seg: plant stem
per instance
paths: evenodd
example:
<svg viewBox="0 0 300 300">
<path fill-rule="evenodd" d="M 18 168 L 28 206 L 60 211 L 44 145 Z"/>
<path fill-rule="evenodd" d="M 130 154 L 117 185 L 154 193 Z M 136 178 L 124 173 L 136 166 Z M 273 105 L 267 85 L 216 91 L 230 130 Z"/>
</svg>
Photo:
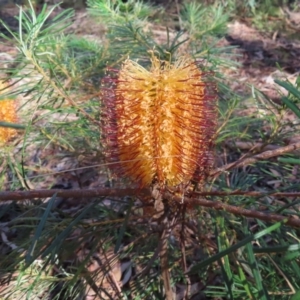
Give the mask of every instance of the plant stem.
<svg viewBox="0 0 300 300">
<path fill-rule="evenodd" d="M 216 177 L 222 173 L 229 170 L 234 168 L 241 167 L 255 163 L 260 160 L 264 160 L 269 158 L 278 156 L 300 149 L 300 142 L 292 144 L 291 144 L 287 146 L 281 147 L 277 149 L 273 150 L 266 151 L 247 158 L 243 158 L 233 163 L 226 164 L 226 165 L 221 168 L 216 169 L 211 172 L 210 173 L 211 176 Z"/>
</svg>

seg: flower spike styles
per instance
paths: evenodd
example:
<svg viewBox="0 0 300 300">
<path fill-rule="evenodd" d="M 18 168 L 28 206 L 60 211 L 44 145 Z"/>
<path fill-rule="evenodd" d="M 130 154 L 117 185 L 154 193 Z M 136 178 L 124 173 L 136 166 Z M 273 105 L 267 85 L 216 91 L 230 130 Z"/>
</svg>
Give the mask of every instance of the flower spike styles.
<svg viewBox="0 0 300 300">
<path fill-rule="evenodd" d="M 204 73 L 200 71 L 196 62 L 188 58 L 180 58 L 174 63 L 160 60 L 153 56 L 151 60 L 152 66 L 149 70 L 129 59 L 125 61 L 115 80 L 111 76 L 106 80 L 111 86 L 103 89 L 104 112 L 103 117 L 103 126 L 104 144 L 106 148 L 106 155 L 109 162 L 116 163 L 115 170 L 120 176 L 128 176 L 142 187 L 150 186 L 154 180 L 162 187 L 174 187 L 180 184 L 185 184 L 193 180 L 200 181 L 206 178 L 209 170 L 213 163 L 212 148 L 216 125 L 216 100 L 215 93 L 209 95 L 209 83 L 204 81 Z"/>
<path fill-rule="evenodd" d="M 8 99 L 10 98 L 4 99 L 0 98 L 0 122 L 5 122 L 14 123 L 18 122 L 16 101 L 13 99 Z M 10 139 L 11 138 L 17 134 L 17 130 L 12 128 L 2 127 L 0 125 L 0 146 L 2 143 L 2 145 L 9 141 Z M 6 92 L 7 92 L 7 84 L 0 80 L 0 96 Z"/>
</svg>

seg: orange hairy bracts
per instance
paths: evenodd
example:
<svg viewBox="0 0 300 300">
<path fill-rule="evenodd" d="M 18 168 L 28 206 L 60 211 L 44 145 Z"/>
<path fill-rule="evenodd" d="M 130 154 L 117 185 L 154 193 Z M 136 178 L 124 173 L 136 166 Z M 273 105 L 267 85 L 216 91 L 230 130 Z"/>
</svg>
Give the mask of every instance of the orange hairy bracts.
<svg viewBox="0 0 300 300">
<path fill-rule="evenodd" d="M 155 180 L 161 186 L 175 186 L 188 183 L 192 180 L 199 181 L 205 178 L 213 162 L 212 149 L 217 117 L 215 93 L 209 95 L 209 83 L 204 81 L 204 74 L 199 69 L 197 63 L 188 58 L 180 58 L 173 64 L 166 61 L 160 61 L 157 57 L 152 57 L 152 65 L 149 71 L 129 58 L 124 63 L 116 78 L 109 77 L 105 81 L 111 84 L 109 88 L 103 88 L 103 117 L 102 115 L 104 143 L 106 150 L 106 157 L 110 163 L 115 163 L 117 173 L 122 176 L 128 176 L 142 187 L 150 186 Z"/>
<path fill-rule="evenodd" d="M 8 88 L 6 83 L 0 80 L 0 123 L 1 122 L 3 122 L 16 123 L 18 119 L 17 116 L 16 107 L 16 103 L 14 99 L 11 99 L 7 97 L 3 98 L 1 95 L 2 94 L 6 93 Z M 16 135 L 17 131 L 16 130 L 12 128 L 2 127 L 0 125 L 0 144 L 3 144 L 7 142 L 11 138 Z"/>
</svg>

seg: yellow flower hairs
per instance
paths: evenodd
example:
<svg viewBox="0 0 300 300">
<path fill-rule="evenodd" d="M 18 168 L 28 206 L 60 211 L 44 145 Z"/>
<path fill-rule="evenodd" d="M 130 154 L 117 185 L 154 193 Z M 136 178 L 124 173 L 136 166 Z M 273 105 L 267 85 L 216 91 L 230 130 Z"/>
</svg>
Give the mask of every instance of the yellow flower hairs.
<svg viewBox="0 0 300 300">
<path fill-rule="evenodd" d="M 203 81 L 204 73 L 200 71 L 196 62 L 188 58 L 180 58 L 173 64 L 167 61 L 161 61 L 153 56 L 151 60 L 152 65 L 149 71 L 137 63 L 129 59 L 125 61 L 116 79 L 110 77 L 106 80 L 112 84 L 109 88 L 103 88 L 103 99 L 104 105 L 102 118 L 104 141 L 108 161 L 116 163 L 116 170 L 119 175 L 128 176 L 142 187 L 150 186 L 155 179 L 161 186 L 174 186 L 194 180 L 198 181 L 205 178 L 213 162 L 212 150 L 213 142 L 212 138 L 215 132 L 216 118 L 216 99 L 215 94 L 209 95 L 208 83 Z"/>
<path fill-rule="evenodd" d="M 16 101 L 13 99 L 5 98 L 1 97 L 2 94 L 6 93 L 8 88 L 8 84 L 3 81 L 0 78 L 0 122 L 3 122 L 16 123 L 18 119 L 17 117 L 16 108 Z M 16 135 L 17 132 L 16 129 L 11 128 L 3 127 L 0 126 L 0 144 L 4 144 L 9 141 L 12 137 Z"/>
</svg>

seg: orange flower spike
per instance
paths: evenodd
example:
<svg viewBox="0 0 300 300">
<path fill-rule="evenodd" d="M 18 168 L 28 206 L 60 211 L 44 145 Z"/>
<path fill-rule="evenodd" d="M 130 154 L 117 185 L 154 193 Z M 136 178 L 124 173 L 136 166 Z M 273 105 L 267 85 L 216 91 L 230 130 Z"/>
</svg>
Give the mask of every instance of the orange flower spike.
<svg viewBox="0 0 300 300">
<path fill-rule="evenodd" d="M 17 117 L 16 108 L 16 103 L 13 99 L 5 98 L 6 99 L 1 98 L 1 94 L 3 94 L 7 92 L 7 84 L 0 80 L 0 122 L 3 122 L 16 123 L 18 119 Z M 3 144 L 7 142 L 11 138 L 16 135 L 17 131 L 16 130 L 12 128 L 2 127 L 0 125 L 0 144 Z"/>
<path fill-rule="evenodd" d="M 104 132 L 106 139 L 108 159 L 112 162 L 119 162 L 121 166 L 118 172 L 131 178 L 143 187 L 148 186 L 156 179 L 161 186 L 175 186 L 181 183 L 187 183 L 191 180 L 203 179 L 212 163 L 212 137 L 215 132 L 216 113 L 215 96 L 209 96 L 207 92 L 207 83 L 203 82 L 203 74 L 198 68 L 197 64 L 189 58 L 178 59 L 174 64 L 152 57 L 152 65 L 150 72 L 134 61 L 129 60 L 125 61 L 113 88 L 104 90 L 105 119 Z"/>
</svg>

